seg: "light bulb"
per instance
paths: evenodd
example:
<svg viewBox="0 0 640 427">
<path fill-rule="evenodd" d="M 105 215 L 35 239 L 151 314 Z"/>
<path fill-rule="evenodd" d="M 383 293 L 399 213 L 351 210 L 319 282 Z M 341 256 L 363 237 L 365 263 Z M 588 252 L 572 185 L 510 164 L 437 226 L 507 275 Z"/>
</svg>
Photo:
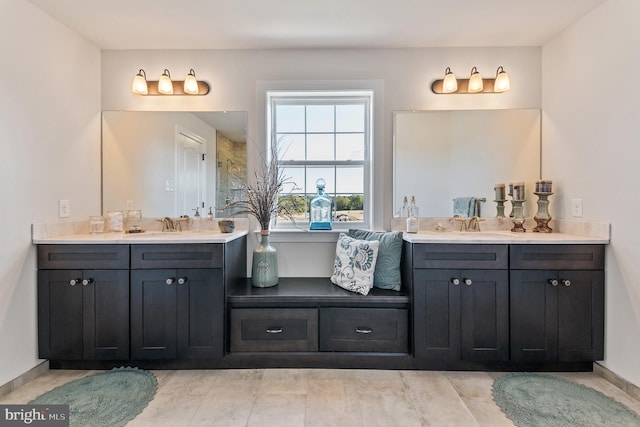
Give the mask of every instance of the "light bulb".
<svg viewBox="0 0 640 427">
<path fill-rule="evenodd" d="M 443 93 L 452 93 L 456 91 L 458 87 L 457 82 L 455 75 L 451 72 L 450 67 L 447 67 L 445 71 L 445 76 L 443 82 L 443 90 L 442 88 Z"/>
<path fill-rule="evenodd" d="M 148 88 L 146 78 L 146 74 L 143 69 L 140 69 L 138 74 L 134 78 L 132 84 L 132 92 L 137 94 L 144 95 L 148 95 Z"/>
<path fill-rule="evenodd" d="M 173 86 L 170 75 L 168 69 L 165 69 L 163 73 L 158 82 L 158 92 L 162 94 L 169 95 L 173 94 Z"/>
<path fill-rule="evenodd" d="M 499 66 L 497 70 L 494 85 L 494 92 L 498 93 L 508 91 L 510 88 L 510 79 L 508 73 L 505 72 L 502 66 Z"/>
<path fill-rule="evenodd" d="M 483 80 L 480 74 L 475 66 L 471 70 L 470 78 L 468 84 L 468 93 L 477 93 L 483 91 Z"/>
<path fill-rule="evenodd" d="M 198 83 L 195 76 L 195 71 L 192 69 L 190 69 L 189 73 L 186 77 L 184 83 L 184 91 L 186 94 L 197 95 L 199 91 L 198 84 Z"/>
</svg>

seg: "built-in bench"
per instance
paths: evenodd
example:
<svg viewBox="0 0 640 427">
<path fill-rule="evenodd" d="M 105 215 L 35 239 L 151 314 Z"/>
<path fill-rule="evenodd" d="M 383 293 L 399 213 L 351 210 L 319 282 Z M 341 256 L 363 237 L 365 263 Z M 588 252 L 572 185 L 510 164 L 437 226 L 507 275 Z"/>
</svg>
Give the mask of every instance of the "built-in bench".
<svg viewBox="0 0 640 427">
<path fill-rule="evenodd" d="M 231 366 L 238 367 L 306 366 L 311 367 L 386 367 L 406 368 L 410 366 L 411 355 L 409 326 L 411 298 L 409 289 L 404 288 L 400 292 L 374 288 L 365 296 L 342 289 L 325 278 L 281 278 L 277 286 L 269 288 L 252 287 L 250 279 L 231 289 L 227 294 L 229 338 L 227 360 Z"/>
</svg>

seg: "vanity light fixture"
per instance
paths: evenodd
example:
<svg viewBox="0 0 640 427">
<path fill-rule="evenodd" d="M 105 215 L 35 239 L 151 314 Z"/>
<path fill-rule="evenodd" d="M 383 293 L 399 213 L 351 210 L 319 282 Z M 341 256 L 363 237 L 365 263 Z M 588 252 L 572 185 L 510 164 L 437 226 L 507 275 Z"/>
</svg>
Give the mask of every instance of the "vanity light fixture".
<svg viewBox="0 0 640 427">
<path fill-rule="evenodd" d="M 446 67 L 445 74 L 442 86 L 443 93 L 453 93 L 457 91 L 458 87 L 457 80 L 450 67 Z"/>
<path fill-rule="evenodd" d="M 143 69 L 140 69 L 138 74 L 134 78 L 132 85 L 132 92 L 137 94 L 144 95 L 148 95 L 148 87 L 146 79 L 146 74 Z"/>
<path fill-rule="evenodd" d="M 150 81 L 146 80 L 146 72 L 141 68 L 138 73 L 134 78 L 132 84 L 132 92 L 141 95 L 205 95 L 209 93 L 210 87 L 207 82 L 197 80 L 194 69 L 190 69 L 184 81 L 175 81 L 171 80 L 171 76 L 168 69 L 164 69 L 163 73 L 158 81 Z"/>
<path fill-rule="evenodd" d="M 471 70 L 470 78 L 468 84 L 468 92 L 472 93 L 483 92 L 483 80 L 480 74 L 475 66 Z"/>
<path fill-rule="evenodd" d="M 173 95 L 173 84 L 168 69 L 164 69 L 164 71 L 160 78 L 158 82 L 158 92 L 165 95 Z"/>
<path fill-rule="evenodd" d="M 494 86 L 494 92 L 499 92 L 497 93 L 508 91 L 510 88 L 510 80 L 509 75 L 505 72 L 503 67 L 499 66 L 496 72 L 496 76 Z"/>
<path fill-rule="evenodd" d="M 439 94 L 462 94 L 485 93 L 501 93 L 510 90 L 510 78 L 502 66 L 498 67 L 495 78 L 483 79 L 475 66 L 471 69 L 471 74 L 469 79 L 456 79 L 452 71 L 447 66 L 444 78 L 436 80 L 432 83 L 431 88 L 432 92 Z"/>
<path fill-rule="evenodd" d="M 198 84 L 196 78 L 194 69 L 190 69 L 189 74 L 186 76 L 183 87 L 184 87 L 184 92 L 188 94 L 193 95 L 198 93 Z"/>
</svg>

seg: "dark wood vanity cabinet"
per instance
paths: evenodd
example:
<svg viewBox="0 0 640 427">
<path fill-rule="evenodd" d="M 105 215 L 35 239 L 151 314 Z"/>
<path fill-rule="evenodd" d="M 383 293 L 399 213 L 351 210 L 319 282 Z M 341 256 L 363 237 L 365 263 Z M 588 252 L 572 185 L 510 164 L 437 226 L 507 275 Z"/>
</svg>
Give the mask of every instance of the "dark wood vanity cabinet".
<svg viewBox="0 0 640 427">
<path fill-rule="evenodd" d="M 155 245 L 131 245 L 131 360 L 221 358 L 223 354 L 224 334 L 224 317 L 223 246 L 216 244 L 181 244 Z"/>
<path fill-rule="evenodd" d="M 510 297 L 511 311 L 511 359 L 520 362 L 573 362 L 603 360 L 604 353 L 604 247 L 600 245 L 528 245 L 530 246 L 511 246 L 511 293 Z"/>
<path fill-rule="evenodd" d="M 72 244 L 38 245 L 38 307 L 39 357 L 49 359 L 55 367 L 107 368 L 108 361 L 128 361 L 140 366 L 160 367 L 164 366 L 191 367 L 194 359 L 213 367 L 219 367 L 224 354 L 226 289 L 244 279 L 246 267 L 246 236 L 224 243 L 150 244 Z"/>
<path fill-rule="evenodd" d="M 509 298 L 508 255 L 506 246 L 496 245 L 463 245 L 413 244 L 414 336 L 416 364 L 422 367 L 450 367 L 449 362 L 462 361 L 506 361 L 509 357 Z"/>
<path fill-rule="evenodd" d="M 47 359 L 86 360 L 121 360 L 129 358 L 129 247 L 120 245 L 38 245 L 38 329 L 39 357 Z"/>
</svg>

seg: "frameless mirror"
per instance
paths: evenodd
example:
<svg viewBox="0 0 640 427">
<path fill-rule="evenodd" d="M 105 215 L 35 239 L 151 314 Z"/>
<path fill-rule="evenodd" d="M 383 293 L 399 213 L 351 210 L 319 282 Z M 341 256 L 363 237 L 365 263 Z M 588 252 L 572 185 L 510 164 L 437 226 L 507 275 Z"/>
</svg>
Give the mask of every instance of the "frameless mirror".
<svg viewBox="0 0 640 427">
<path fill-rule="evenodd" d="M 519 109 L 515 110 L 458 110 L 436 111 L 396 111 L 393 115 L 394 152 L 393 213 L 397 217 L 402 207 L 404 196 L 415 196 L 421 217 L 451 217 L 453 213 L 453 202 L 456 198 L 473 197 L 487 201 L 480 203 L 482 217 L 492 217 L 497 214 L 494 187 L 496 183 L 506 183 L 524 181 L 526 194 L 525 216 L 533 217 L 536 197 L 532 194 L 536 180 L 540 179 L 540 109 Z"/>
<path fill-rule="evenodd" d="M 197 206 L 205 216 L 211 206 L 215 216 L 225 216 L 216 210 L 241 197 L 246 179 L 246 134 L 247 112 L 182 112 L 102 111 L 102 212 L 140 209 L 144 217 L 154 217 L 192 215 Z"/>
</svg>

